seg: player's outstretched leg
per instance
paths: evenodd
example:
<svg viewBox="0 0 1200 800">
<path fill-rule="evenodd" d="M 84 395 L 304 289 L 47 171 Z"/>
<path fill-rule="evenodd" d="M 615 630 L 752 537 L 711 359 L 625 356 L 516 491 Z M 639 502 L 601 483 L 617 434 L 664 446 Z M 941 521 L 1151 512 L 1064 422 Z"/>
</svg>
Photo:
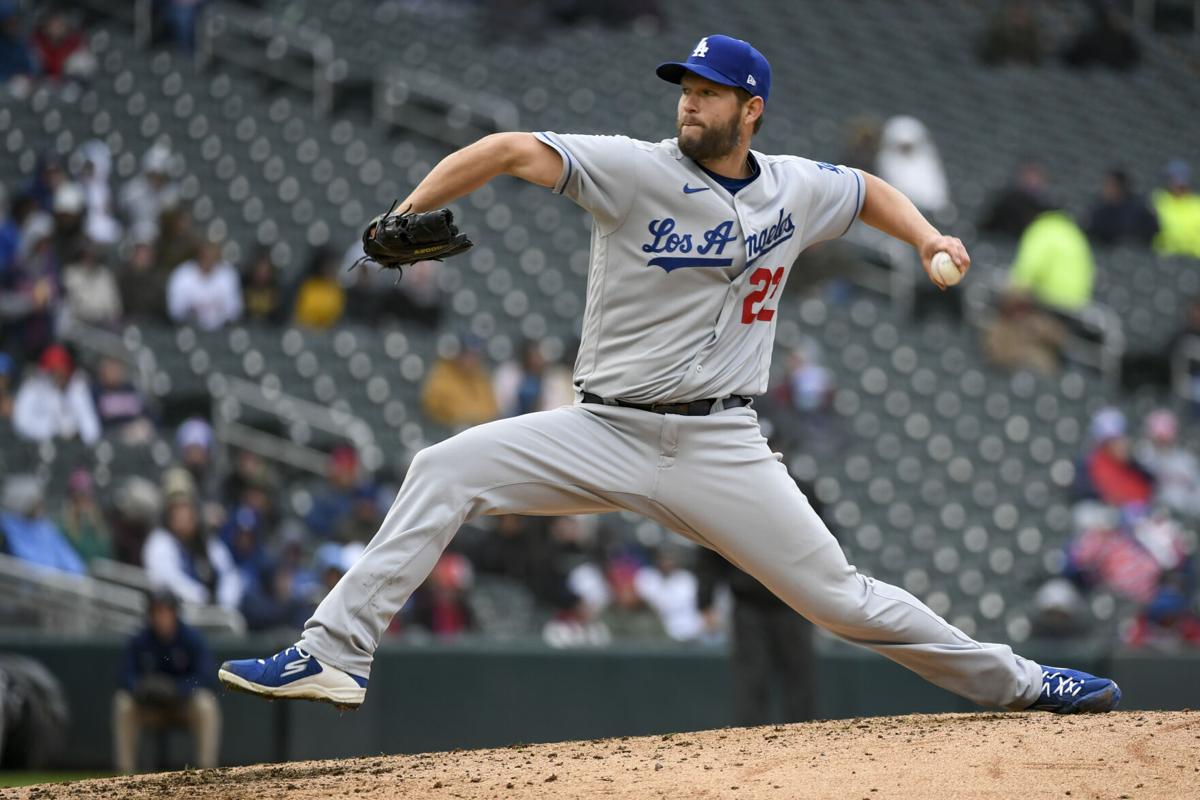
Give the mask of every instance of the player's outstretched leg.
<svg viewBox="0 0 1200 800">
<path fill-rule="evenodd" d="M 680 419 L 677 437 L 679 457 L 659 475 L 658 494 L 666 510 L 659 520 L 716 550 L 758 580 L 802 615 L 837 635 L 896 661 L 937 685 L 980 704 L 1013 710 L 1036 709 L 1067 713 L 1110 710 L 1120 700 L 1120 691 L 1112 681 L 1065 669 L 1045 668 L 1014 653 L 1007 645 L 974 641 L 904 589 L 863 576 L 846 560 L 843 551 L 762 437 L 751 409 L 735 409 L 706 418 Z"/>
<path fill-rule="evenodd" d="M 639 495 L 652 485 L 661 417 L 632 410 L 574 406 L 480 425 L 422 451 L 414 460 L 399 493 L 377 534 L 359 559 L 328 594 L 305 625 L 301 641 L 270 658 L 226 661 L 218 673 L 226 687 L 270 698 L 309 699 L 352 708 L 363 702 L 375 650 L 392 617 L 428 575 L 460 526 L 478 515 L 516 513 L 560 515 L 609 511 L 619 507 L 617 498 Z"/>
</svg>

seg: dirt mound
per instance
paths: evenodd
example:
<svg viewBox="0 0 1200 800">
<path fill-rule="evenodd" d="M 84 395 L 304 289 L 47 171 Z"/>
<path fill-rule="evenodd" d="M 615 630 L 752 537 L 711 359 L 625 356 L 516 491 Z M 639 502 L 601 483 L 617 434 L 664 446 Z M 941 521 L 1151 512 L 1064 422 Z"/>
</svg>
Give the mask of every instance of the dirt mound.
<svg viewBox="0 0 1200 800">
<path fill-rule="evenodd" d="M 23 788 L 3 796 L 26 799 L 98 798 L 264 798 L 467 798 L 776 798 L 1013 798 L 1200 798 L 1200 712 L 1179 712 L 1131 712 L 1063 717 L 1044 714 L 965 714 L 867 718 L 792 725 L 509 747 L 497 749 L 194 771 Z"/>
</svg>

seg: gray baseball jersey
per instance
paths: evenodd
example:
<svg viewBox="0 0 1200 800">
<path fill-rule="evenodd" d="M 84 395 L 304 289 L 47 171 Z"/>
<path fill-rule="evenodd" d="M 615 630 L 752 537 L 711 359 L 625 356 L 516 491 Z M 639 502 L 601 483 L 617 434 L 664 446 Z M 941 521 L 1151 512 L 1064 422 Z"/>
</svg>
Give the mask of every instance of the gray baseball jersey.
<svg viewBox="0 0 1200 800">
<path fill-rule="evenodd" d="M 854 170 L 792 156 L 771 156 L 751 151 L 761 174 L 733 196 L 679 149 L 674 138 L 653 144 L 620 136 L 566 135 L 543 131 L 535 135 L 562 155 L 563 171 L 554 189 L 590 211 L 594 219 L 588 292 L 575 378 L 579 390 L 638 403 L 681 402 L 732 395 L 757 395 L 766 392 L 778 304 L 792 263 L 807 246 L 844 234 L 859 212 L 865 195 L 862 176 Z"/>
</svg>

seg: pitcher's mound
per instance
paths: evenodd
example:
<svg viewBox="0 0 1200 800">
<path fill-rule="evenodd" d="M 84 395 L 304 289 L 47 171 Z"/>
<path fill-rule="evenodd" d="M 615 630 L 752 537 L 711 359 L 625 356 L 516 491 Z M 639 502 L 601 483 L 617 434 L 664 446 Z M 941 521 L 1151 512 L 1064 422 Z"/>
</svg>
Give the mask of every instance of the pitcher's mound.
<svg viewBox="0 0 1200 800">
<path fill-rule="evenodd" d="M 1129 712 L 1061 717 L 1040 713 L 925 715 L 873 718 L 512 747 L 497 749 L 182 772 L 23 789 L 14 796 L 34 800 L 58 798 L 255 798 L 260 800 L 414 798 L 596 798 L 847 798 L 851 800 L 975 798 L 1140 799 L 1200 797 L 1200 712 Z"/>
</svg>

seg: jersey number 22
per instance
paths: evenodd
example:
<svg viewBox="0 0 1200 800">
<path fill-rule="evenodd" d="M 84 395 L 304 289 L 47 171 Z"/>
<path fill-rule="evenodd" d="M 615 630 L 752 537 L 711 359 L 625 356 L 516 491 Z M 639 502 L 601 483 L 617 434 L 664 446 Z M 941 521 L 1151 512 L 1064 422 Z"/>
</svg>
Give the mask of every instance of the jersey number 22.
<svg viewBox="0 0 1200 800">
<path fill-rule="evenodd" d="M 763 307 L 767 302 L 775 297 L 781 283 L 784 273 L 784 267 L 779 267 L 773 270 L 761 266 L 751 274 L 749 282 L 757 288 L 746 296 L 743 303 L 741 320 L 743 324 L 750 324 L 757 321 L 770 322 L 773 318 L 776 310 Z"/>
</svg>

